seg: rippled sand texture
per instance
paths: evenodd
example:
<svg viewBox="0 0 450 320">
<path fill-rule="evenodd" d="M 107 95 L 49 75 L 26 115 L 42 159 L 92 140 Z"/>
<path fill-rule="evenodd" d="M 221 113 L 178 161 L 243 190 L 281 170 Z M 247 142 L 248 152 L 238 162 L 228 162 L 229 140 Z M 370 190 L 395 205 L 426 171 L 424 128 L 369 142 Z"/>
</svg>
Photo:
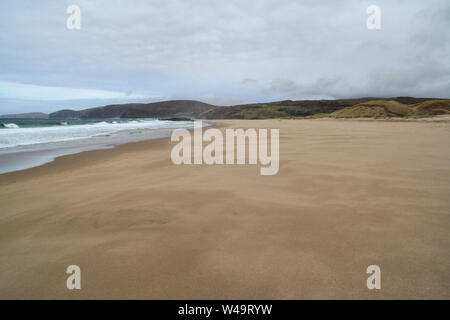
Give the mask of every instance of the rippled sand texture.
<svg viewBox="0 0 450 320">
<path fill-rule="evenodd" d="M 76 298 L 224 299 L 383 298 L 450 298 L 450 123 L 316 120 L 263 120 L 259 121 L 223 121 L 224 126 L 235 127 L 280 128 L 280 170 L 276 176 L 260 176 L 258 166 L 243 165 L 217 166 L 174 166 L 170 159 L 171 144 L 169 138 L 123 145 L 111 150 L 91 151 L 63 157 L 41 167 L 0 176 L 0 298 Z M 65 268 L 72 264 L 80 265 L 82 275 L 82 290 L 67 291 Z M 373 264 L 381 266 L 382 290 L 368 290 L 366 268 Z"/>
</svg>

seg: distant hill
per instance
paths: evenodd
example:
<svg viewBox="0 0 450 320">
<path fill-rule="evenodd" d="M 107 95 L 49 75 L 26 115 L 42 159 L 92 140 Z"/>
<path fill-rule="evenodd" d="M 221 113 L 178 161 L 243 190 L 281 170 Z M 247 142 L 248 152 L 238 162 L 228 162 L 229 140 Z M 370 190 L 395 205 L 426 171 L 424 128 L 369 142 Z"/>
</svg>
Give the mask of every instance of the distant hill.
<svg viewBox="0 0 450 320">
<path fill-rule="evenodd" d="M 258 103 L 223 107 L 219 107 L 194 100 L 178 100 L 150 103 L 138 103 L 114 105 L 110 105 L 77 111 L 71 110 L 62 110 L 49 114 L 50 119 L 68 119 L 72 118 L 87 119 L 118 118 L 176 118 L 221 119 L 256 119 L 279 118 L 306 117 L 314 118 L 323 117 L 349 118 L 354 117 L 392 117 L 425 116 L 450 113 L 449 100 L 407 97 L 381 98 L 364 97 L 357 99 L 320 100 L 302 100 L 296 101 L 288 100 L 265 103 Z"/>
<path fill-rule="evenodd" d="M 207 119 L 261 119 L 270 118 L 307 116 L 319 113 L 329 113 L 367 100 L 363 99 L 347 100 L 305 100 L 295 101 L 289 100 L 266 103 L 258 103 L 216 108 L 202 113 L 200 117 Z"/>
<path fill-rule="evenodd" d="M 326 116 L 345 117 L 348 115 L 350 117 L 357 115 L 371 117 L 408 116 L 408 115 L 419 114 L 414 108 L 433 99 L 424 98 L 400 97 L 385 99 L 367 97 L 356 99 L 324 100 L 302 100 L 296 101 L 288 100 L 275 102 L 250 104 L 216 108 L 204 112 L 200 114 L 200 118 L 209 119 L 258 119 L 275 118 L 298 117 L 322 117 Z M 423 115 L 431 112 L 431 106 L 426 109 L 420 109 Z"/>
<path fill-rule="evenodd" d="M 67 109 L 63 109 L 49 114 L 49 118 L 52 119 L 76 119 L 80 118 L 81 112 L 82 111 L 78 111 Z"/>
<path fill-rule="evenodd" d="M 48 118 L 48 114 L 39 112 L 29 112 L 31 113 L 12 114 L 0 115 L 0 118 L 19 119 L 17 118 L 24 119 L 46 119 Z"/>
<path fill-rule="evenodd" d="M 62 110 L 49 114 L 50 119 L 66 119 L 73 118 L 90 119 L 113 118 L 156 118 L 179 117 L 198 118 L 199 115 L 205 111 L 217 108 L 216 106 L 197 101 L 189 100 L 172 100 L 174 101 L 169 101 L 150 103 L 140 103 L 113 105 L 93 108 L 78 111 L 70 110 Z"/>
</svg>

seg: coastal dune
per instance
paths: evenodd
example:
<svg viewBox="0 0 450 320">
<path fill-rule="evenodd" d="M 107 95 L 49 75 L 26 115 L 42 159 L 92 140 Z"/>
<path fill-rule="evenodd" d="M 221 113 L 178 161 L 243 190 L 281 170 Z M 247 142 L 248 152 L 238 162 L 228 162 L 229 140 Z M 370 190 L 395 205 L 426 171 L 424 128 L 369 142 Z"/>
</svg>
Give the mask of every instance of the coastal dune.
<svg viewBox="0 0 450 320">
<path fill-rule="evenodd" d="M 450 299 L 450 122 L 417 121 L 273 120 L 222 120 L 218 128 L 276 128 L 280 130 L 280 165 L 278 175 L 261 176 L 257 165 L 174 165 L 169 158 L 173 144 L 168 138 L 121 145 L 113 149 L 90 151 L 58 158 L 53 162 L 31 169 L 0 175 L 0 299 L 7 299 L 375 299 Z M 70 264 L 81 267 L 81 290 L 68 290 L 66 269 Z M 381 269 L 381 290 L 368 290 L 366 268 L 377 264 Z"/>
</svg>

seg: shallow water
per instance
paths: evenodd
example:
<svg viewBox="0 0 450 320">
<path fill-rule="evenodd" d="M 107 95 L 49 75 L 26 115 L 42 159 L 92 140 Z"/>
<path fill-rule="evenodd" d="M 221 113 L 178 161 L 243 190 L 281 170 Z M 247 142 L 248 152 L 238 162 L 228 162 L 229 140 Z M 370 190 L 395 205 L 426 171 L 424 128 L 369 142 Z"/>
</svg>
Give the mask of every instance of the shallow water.
<svg viewBox="0 0 450 320">
<path fill-rule="evenodd" d="M 130 120 L 118 119 L 113 119 L 98 121 L 83 121 L 84 123 L 69 120 L 67 124 L 46 123 L 42 120 L 35 120 L 34 124 L 28 119 L 26 124 L 16 119 L 5 120 L 1 119 L 4 127 L 0 131 L 0 173 L 3 173 L 26 169 L 53 161 L 56 157 L 91 150 L 110 148 L 120 144 L 167 137 L 171 135 L 172 131 L 177 128 L 193 128 L 193 122 L 187 121 L 172 121 L 149 119 L 134 119 Z M 14 124 L 19 127 L 11 126 L 7 129 L 3 124 Z"/>
</svg>

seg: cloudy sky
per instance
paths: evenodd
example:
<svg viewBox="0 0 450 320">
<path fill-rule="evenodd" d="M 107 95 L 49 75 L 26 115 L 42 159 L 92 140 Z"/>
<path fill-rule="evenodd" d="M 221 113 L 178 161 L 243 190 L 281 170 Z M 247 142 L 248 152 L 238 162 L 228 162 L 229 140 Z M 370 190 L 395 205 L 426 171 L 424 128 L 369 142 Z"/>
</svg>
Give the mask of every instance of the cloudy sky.
<svg viewBox="0 0 450 320">
<path fill-rule="evenodd" d="M 60 1 L 48 0 L 1 0 L 0 6 L 0 113 L 39 111 L 49 112 L 63 108 L 82 108 L 120 102 L 147 101 L 188 98 L 221 105 L 290 99 L 299 99 L 406 96 L 450 98 L 450 2 L 446 0 L 417 1 L 405 0 L 374 1 L 296 0 L 102 0 L 91 1 L 81 0 Z M 76 4 L 81 10 L 81 29 L 69 30 L 66 26 L 67 6 Z M 377 5 L 381 10 L 381 30 L 369 30 L 366 25 L 368 5 Z"/>
</svg>

